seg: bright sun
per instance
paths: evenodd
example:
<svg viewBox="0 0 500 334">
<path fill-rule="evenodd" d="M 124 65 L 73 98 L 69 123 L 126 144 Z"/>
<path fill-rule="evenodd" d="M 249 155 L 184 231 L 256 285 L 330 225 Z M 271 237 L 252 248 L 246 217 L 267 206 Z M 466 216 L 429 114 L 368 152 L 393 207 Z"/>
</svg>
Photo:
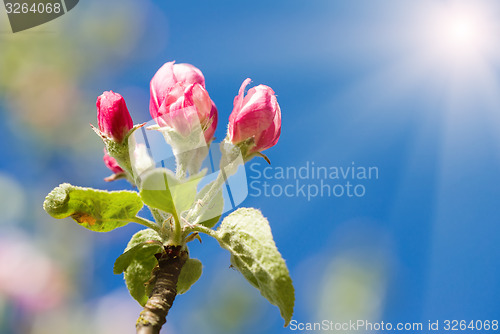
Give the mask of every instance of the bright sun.
<svg viewBox="0 0 500 334">
<path fill-rule="evenodd" d="M 478 18 L 474 16 L 474 13 L 455 13 L 451 12 L 443 16 L 439 23 L 435 22 L 436 28 L 436 42 L 440 43 L 441 51 L 448 54 L 448 56 L 452 56 L 461 58 L 468 55 L 481 53 L 485 51 L 486 43 L 484 38 L 488 33 L 487 29 Z"/>
<path fill-rule="evenodd" d="M 470 65 L 479 59 L 484 59 L 489 53 L 494 40 L 492 37 L 494 31 L 491 20 L 486 9 L 478 5 L 478 2 L 457 2 L 459 4 L 435 7 L 427 12 L 420 25 L 423 29 L 424 35 L 422 40 L 424 45 L 421 45 L 425 51 L 430 60 L 439 61 L 445 65 Z"/>
<path fill-rule="evenodd" d="M 445 36 L 442 37 L 447 40 L 449 46 L 458 50 L 463 49 L 472 48 L 476 47 L 476 42 L 481 36 L 480 30 L 477 23 L 467 18 L 453 18 L 450 22 L 446 22 L 446 25 L 443 32 Z"/>
</svg>

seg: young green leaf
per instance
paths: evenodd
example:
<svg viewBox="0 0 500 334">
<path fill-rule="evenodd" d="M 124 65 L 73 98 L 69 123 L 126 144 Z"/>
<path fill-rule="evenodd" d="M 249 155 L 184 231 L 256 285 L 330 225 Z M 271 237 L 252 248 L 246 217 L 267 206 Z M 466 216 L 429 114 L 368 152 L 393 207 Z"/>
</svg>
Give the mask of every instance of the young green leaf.
<svg viewBox="0 0 500 334">
<path fill-rule="evenodd" d="M 152 240 L 160 242 L 160 237 L 153 229 L 146 229 L 138 232 L 131 238 L 123 254 L 116 260 L 115 264 L 114 272 L 117 273 L 123 268 L 125 281 L 131 295 L 135 299 L 144 307 L 149 297 L 149 293 L 145 284 L 151 279 L 153 270 L 158 262 L 154 255 L 162 251 L 162 248 L 156 243 L 151 243 L 146 247 L 140 247 Z M 157 245 L 160 247 L 155 247 Z"/>
<path fill-rule="evenodd" d="M 145 255 L 159 253 L 163 251 L 163 247 L 161 242 L 156 241 L 152 240 L 148 240 L 137 245 L 126 251 L 116 259 L 113 270 L 114 274 L 120 274 L 124 272 L 130 265 L 135 259 L 143 257 Z"/>
<path fill-rule="evenodd" d="M 186 180 L 178 180 L 170 170 L 166 169 L 155 169 L 146 174 L 142 179 L 140 195 L 145 203 L 150 206 L 164 211 L 170 213 L 175 217 L 179 217 L 180 213 L 188 209 L 193 203 L 195 199 L 197 189 L 197 185 L 203 176 L 202 174 L 195 175 Z"/>
<path fill-rule="evenodd" d="M 225 218 L 216 232 L 216 237 L 222 247 L 230 251 L 231 255 L 231 264 L 242 273 L 245 278 L 254 286 L 260 290 L 261 294 L 273 304 L 278 306 L 287 326 L 292 318 L 294 303 L 294 288 L 286 265 L 274 242 L 269 224 L 267 220 L 260 211 L 252 208 L 240 208 Z"/>
<path fill-rule="evenodd" d="M 216 225 L 220 218 L 223 211 L 224 205 L 224 201 L 223 197 L 222 190 L 219 190 L 215 195 L 210 204 L 202 203 L 202 205 L 208 205 L 208 206 L 201 216 L 199 220 L 199 224 L 211 228 Z M 201 200 L 206 194 L 210 189 L 213 183 L 213 182 L 203 187 L 196 197 L 196 200 Z"/>
<path fill-rule="evenodd" d="M 119 227 L 126 225 L 136 216 L 143 206 L 143 203 L 140 197 L 136 192 L 126 191 L 114 191 L 110 192 L 88 188 L 79 187 L 64 183 L 52 190 L 47 196 L 43 205 L 45 211 L 55 218 L 62 219 L 62 218 L 71 217 L 82 226 L 90 230 L 100 232 L 107 232 Z"/>
<path fill-rule="evenodd" d="M 201 260 L 189 258 L 186 262 L 182 268 L 179 277 L 177 284 L 177 293 L 182 294 L 186 293 L 190 288 L 200 277 L 202 273 L 202 265 Z"/>
<path fill-rule="evenodd" d="M 143 243 L 147 242 L 151 240 L 155 241 L 162 242 L 162 240 L 159 234 L 155 231 L 152 229 L 148 228 L 139 231 L 134 234 L 128 243 L 126 248 L 125 251 L 127 251 L 136 246 L 142 243 Z"/>
</svg>

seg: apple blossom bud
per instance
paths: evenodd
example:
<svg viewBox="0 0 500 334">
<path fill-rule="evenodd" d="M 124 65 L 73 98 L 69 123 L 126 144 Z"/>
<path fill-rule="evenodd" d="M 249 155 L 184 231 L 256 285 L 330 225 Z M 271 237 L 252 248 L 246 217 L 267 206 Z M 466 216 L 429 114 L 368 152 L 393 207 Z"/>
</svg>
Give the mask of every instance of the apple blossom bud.
<svg viewBox="0 0 500 334">
<path fill-rule="evenodd" d="M 112 157 L 108 155 L 108 154 L 105 149 L 103 159 L 105 165 L 115 174 L 120 174 L 125 173 L 123 169 L 120 167 L 115 158 Z"/>
<path fill-rule="evenodd" d="M 274 92 L 269 86 L 261 85 L 251 88 L 245 97 L 244 94 L 245 88 L 252 81 L 248 78 L 243 83 L 240 88 L 239 93 L 234 100 L 234 108 L 229 118 L 228 135 L 230 141 L 234 144 L 239 144 L 251 139 L 252 141 L 249 145 L 247 154 L 262 151 L 275 145 L 279 138 L 281 131 L 281 112 Z"/>
<path fill-rule="evenodd" d="M 201 71 L 192 65 L 183 63 L 179 64 L 175 64 L 173 61 L 165 64 L 159 69 L 151 80 L 150 89 L 151 94 L 150 101 L 150 112 L 152 117 L 156 119 L 155 115 L 157 115 L 159 109 L 174 86 L 178 83 L 191 84 L 198 83 L 205 89 L 205 80 Z"/>
<path fill-rule="evenodd" d="M 217 125 L 217 110 L 204 87 L 198 83 L 189 84 L 181 82 L 177 82 L 171 89 L 156 113 L 152 113 L 152 116 L 161 127 L 169 127 L 185 137 L 189 136 L 196 128 L 201 128 L 205 137 L 207 144 L 211 141 Z"/>
<path fill-rule="evenodd" d="M 124 99 L 120 94 L 111 91 L 107 91 L 98 97 L 96 104 L 99 130 L 106 136 L 115 141 L 121 143 L 124 139 L 126 135 L 133 127 L 133 122 Z"/>
<path fill-rule="evenodd" d="M 206 126 L 204 132 L 205 138 L 207 143 L 208 143 L 213 139 L 214 133 L 215 133 L 218 121 L 218 114 L 217 109 L 213 101 L 212 102 L 212 107 L 208 117 L 208 121 L 206 122 Z"/>
</svg>

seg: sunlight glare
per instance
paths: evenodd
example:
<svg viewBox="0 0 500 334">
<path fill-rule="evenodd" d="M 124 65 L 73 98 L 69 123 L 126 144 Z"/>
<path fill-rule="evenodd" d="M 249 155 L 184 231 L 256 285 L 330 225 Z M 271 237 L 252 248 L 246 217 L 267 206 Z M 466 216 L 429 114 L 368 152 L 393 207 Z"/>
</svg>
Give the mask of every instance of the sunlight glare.
<svg viewBox="0 0 500 334">
<path fill-rule="evenodd" d="M 469 2 L 452 5 L 443 5 L 429 10 L 420 25 L 424 27 L 422 40 L 424 45 L 419 45 L 425 52 L 430 61 L 438 61 L 445 66 L 474 66 L 477 61 L 484 61 L 490 52 L 491 46 L 494 45 L 493 33 L 494 31 L 492 22 L 485 8 L 474 2 Z"/>
<path fill-rule="evenodd" d="M 478 27 L 478 23 L 468 19 L 469 18 L 453 18 L 450 22 L 446 22 L 446 26 L 444 28 L 444 34 L 443 38 L 446 39 L 450 46 L 451 47 L 457 49 L 464 49 L 478 47 L 474 44 L 480 38 L 481 34 L 480 30 Z"/>
</svg>

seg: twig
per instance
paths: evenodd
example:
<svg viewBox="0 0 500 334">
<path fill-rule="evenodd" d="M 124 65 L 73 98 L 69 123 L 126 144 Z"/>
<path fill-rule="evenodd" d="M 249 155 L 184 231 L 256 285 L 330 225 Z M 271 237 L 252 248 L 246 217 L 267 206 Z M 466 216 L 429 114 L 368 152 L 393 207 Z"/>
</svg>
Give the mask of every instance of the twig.
<svg viewBox="0 0 500 334">
<path fill-rule="evenodd" d="M 183 250 L 181 246 L 165 246 L 166 253 L 158 254 L 158 269 L 156 273 L 156 278 L 151 295 L 139 317 L 136 324 L 137 334 L 159 334 L 161 328 L 166 322 L 166 317 L 174 301 L 177 294 L 176 287 L 180 272 L 188 257 L 187 251 Z"/>
</svg>

